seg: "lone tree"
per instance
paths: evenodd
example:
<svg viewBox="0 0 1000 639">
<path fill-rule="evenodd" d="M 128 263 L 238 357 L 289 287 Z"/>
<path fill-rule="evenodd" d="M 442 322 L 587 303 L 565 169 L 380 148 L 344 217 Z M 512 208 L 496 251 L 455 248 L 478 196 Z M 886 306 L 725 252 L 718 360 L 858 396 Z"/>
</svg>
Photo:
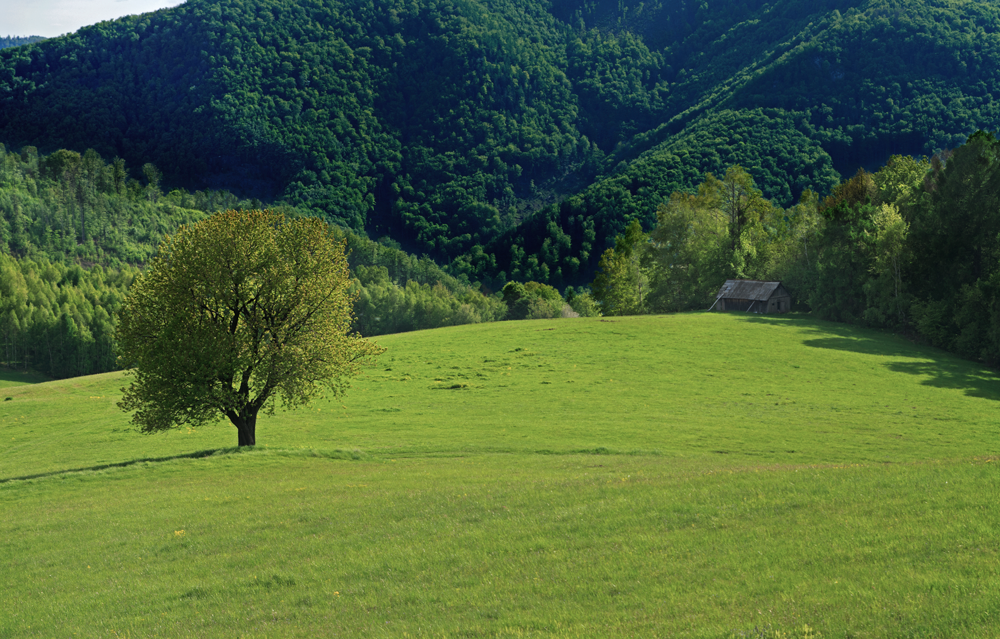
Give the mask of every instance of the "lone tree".
<svg viewBox="0 0 1000 639">
<path fill-rule="evenodd" d="M 255 445 L 255 424 L 260 409 L 272 415 L 279 399 L 284 409 L 299 407 L 328 390 L 334 397 L 346 391 L 349 379 L 384 350 L 350 331 L 353 298 L 349 293 L 349 271 L 343 243 L 335 241 L 327 225 L 316 219 L 287 219 L 272 211 L 230 211 L 181 229 L 163 242 L 147 271 L 134 282 L 120 311 L 117 335 L 119 362 L 133 378 L 118 407 L 134 412 L 132 420 L 145 433 L 186 425 L 200 425 L 225 416 L 237 427 L 239 446 Z"/>
</svg>

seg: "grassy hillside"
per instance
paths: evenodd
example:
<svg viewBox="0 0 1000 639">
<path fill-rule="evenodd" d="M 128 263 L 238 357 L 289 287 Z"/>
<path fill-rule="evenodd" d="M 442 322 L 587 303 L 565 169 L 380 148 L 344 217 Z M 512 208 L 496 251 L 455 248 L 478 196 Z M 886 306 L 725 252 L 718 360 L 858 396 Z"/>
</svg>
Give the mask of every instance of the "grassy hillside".
<svg viewBox="0 0 1000 639">
<path fill-rule="evenodd" d="M 351 636 L 776 636 L 778 629 L 806 637 L 805 623 L 824 637 L 994 636 L 998 631 L 998 449 L 995 413 L 1000 381 L 992 371 L 894 337 L 795 316 L 688 315 L 522 322 L 459 327 L 376 338 L 389 351 L 344 399 L 261 421 L 256 451 L 236 452 L 234 429 L 228 425 L 142 437 L 113 406 L 123 381 L 119 373 L 5 388 L 0 408 L 0 562 L 0 636 L 102 635 L 139 636 L 306 636 L 340 634 Z"/>
</svg>

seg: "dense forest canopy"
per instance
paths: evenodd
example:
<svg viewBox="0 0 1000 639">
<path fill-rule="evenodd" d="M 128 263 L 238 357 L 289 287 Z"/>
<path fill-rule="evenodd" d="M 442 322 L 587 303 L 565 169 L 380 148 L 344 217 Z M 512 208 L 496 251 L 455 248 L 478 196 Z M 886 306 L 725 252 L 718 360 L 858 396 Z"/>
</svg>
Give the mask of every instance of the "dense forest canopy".
<svg viewBox="0 0 1000 639">
<path fill-rule="evenodd" d="M 710 308 L 723 281 L 732 278 L 783 281 L 800 305 L 821 318 L 894 330 L 994 367 L 1000 365 L 1000 144 L 994 135 L 980 130 L 956 148 L 922 159 L 897 155 L 873 173 L 860 169 L 822 198 L 807 190 L 796 205 L 785 208 L 764 197 L 751 175 L 740 166 L 729 167 L 723 176 L 707 174 L 695 192 L 677 191 L 657 207 L 656 220 L 647 234 L 635 219 L 601 256 L 592 291 L 603 315 L 619 315 Z"/>
<path fill-rule="evenodd" d="M 82 154 L 63 149 L 41 156 L 33 146 L 14 154 L 0 143 L 0 364 L 62 377 L 104 372 L 116 368 L 114 333 L 117 313 L 127 288 L 166 236 L 219 210 L 260 208 L 261 202 L 240 199 L 227 191 L 160 190 L 160 171 L 151 163 L 132 169 L 120 158 L 108 163 L 91 148 Z M 448 274 L 431 259 L 411 256 L 390 243 L 377 243 L 349 229 L 333 229 L 349 253 L 353 277 L 350 290 L 357 295 L 354 330 L 369 335 L 503 319 L 508 309 L 502 300 Z M 287 205 L 279 211 L 293 218 L 303 213 Z"/>
<path fill-rule="evenodd" d="M 722 280 L 733 277 L 780 279 L 820 317 L 905 331 L 970 358 L 1000 364 L 1000 289 L 996 267 L 998 142 L 986 130 L 1000 129 L 1000 107 L 992 94 L 1000 67 L 1000 10 L 989 2 L 937 0 L 654 1 L 372 0 L 191 0 L 176 8 L 94 25 L 67 36 L 5 48 L 0 58 L 0 360 L 62 377 L 114 368 L 114 314 L 127 287 L 163 237 L 218 210 L 272 206 L 290 216 L 317 215 L 336 225 L 351 253 L 357 329 L 366 335 L 502 319 L 672 311 L 707 307 Z"/>
<path fill-rule="evenodd" d="M 86 27 L 77 33 L 0 51 L 0 140 L 13 149 L 33 145 L 45 153 L 64 148 L 159 167 L 164 190 L 224 190 L 285 205 L 431 257 L 454 272 L 498 290 L 510 279 L 531 279 L 561 287 L 590 282 L 601 254 L 633 219 L 651 229 L 657 206 L 677 190 L 694 190 L 708 172 L 720 174 L 735 163 L 746 167 L 765 196 L 782 206 L 792 206 L 806 189 L 823 194 L 859 167 L 874 170 L 894 154 L 926 155 L 961 144 L 970 131 L 1000 129 L 1000 111 L 992 93 L 1000 72 L 1000 11 L 993 2 L 946 0 L 725 0 L 636 2 L 632 0 L 392 0 L 191 0 L 177 7 Z"/>
</svg>

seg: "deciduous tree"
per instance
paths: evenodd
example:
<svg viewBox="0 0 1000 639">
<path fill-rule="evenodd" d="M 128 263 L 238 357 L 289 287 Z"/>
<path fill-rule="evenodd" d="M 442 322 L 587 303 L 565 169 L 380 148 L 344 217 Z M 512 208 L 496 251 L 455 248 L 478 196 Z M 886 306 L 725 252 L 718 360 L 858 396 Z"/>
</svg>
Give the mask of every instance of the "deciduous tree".
<svg viewBox="0 0 1000 639">
<path fill-rule="evenodd" d="M 633 220 L 626 229 L 625 233 L 617 237 L 615 247 L 607 249 L 600 260 L 597 274 L 592 285 L 593 297 L 600 304 L 602 315 L 633 315 L 645 312 L 645 297 L 648 286 L 648 276 L 641 264 L 648 240 L 638 220 Z"/>
<path fill-rule="evenodd" d="M 258 411 L 273 413 L 279 400 L 285 409 L 303 405 L 325 391 L 340 396 L 361 365 L 368 364 L 384 349 L 350 332 L 352 316 L 348 266 L 343 244 L 335 240 L 326 224 L 316 219 L 287 219 L 273 212 L 229 210 L 182 229 L 162 243 L 147 272 L 136 279 L 119 314 L 118 339 L 120 362 L 133 378 L 118 406 L 133 413 L 133 422 L 146 433 L 183 425 L 200 425 L 226 416 L 238 430 L 238 445 L 254 445 Z"/>
<path fill-rule="evenodd" d="M 658 312 L 685 310 L 691 308 L 705 308 L 714 293 L 726 278 L 726 255 L 729 244 L 728 218 L 718 205 L 718 192 L 713 186 L 720 183 L 714 179 L 700 185 L 697 194 L 674 192 L 668 202 L 657 207 L 657 226 L 650 232 L 651 240 L 650 250 L 651 280 L 649 302 L 652 309 Z"/>
</svg>

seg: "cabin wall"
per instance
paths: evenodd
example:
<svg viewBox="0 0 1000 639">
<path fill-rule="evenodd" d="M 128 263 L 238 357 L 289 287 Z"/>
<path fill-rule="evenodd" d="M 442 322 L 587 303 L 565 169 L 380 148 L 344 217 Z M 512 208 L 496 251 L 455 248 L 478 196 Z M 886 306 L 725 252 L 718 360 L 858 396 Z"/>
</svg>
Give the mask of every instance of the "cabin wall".
<svg viewBox="0 0 1000 639">
<path fill-rule="evenodd" d="M 765 313 L 770 314 L 785 313 L 790 312 L 791 302 L 790 296 L 773 296 L 767 303 Z"/>
<path fill-rule="evenodd" d="M 716 306 L 721 311 L 741 311 L 745 312 L 749 310 L 754 301 L 748 300 L 722 298 Z M 761 303 L 756 306 L 760 307 Z"/>
<path fill-rule="evenodd" d="M 747 312 L 752 308 L 754 313 L 771 314 L 782 314 L 790 312 L 791 308 L 791 300 L 790 296 L 776 296 L 767 301 L 759 301 L 725 298 L 720 299 L 715 307 L 718 311 Z"/>
</svg>

